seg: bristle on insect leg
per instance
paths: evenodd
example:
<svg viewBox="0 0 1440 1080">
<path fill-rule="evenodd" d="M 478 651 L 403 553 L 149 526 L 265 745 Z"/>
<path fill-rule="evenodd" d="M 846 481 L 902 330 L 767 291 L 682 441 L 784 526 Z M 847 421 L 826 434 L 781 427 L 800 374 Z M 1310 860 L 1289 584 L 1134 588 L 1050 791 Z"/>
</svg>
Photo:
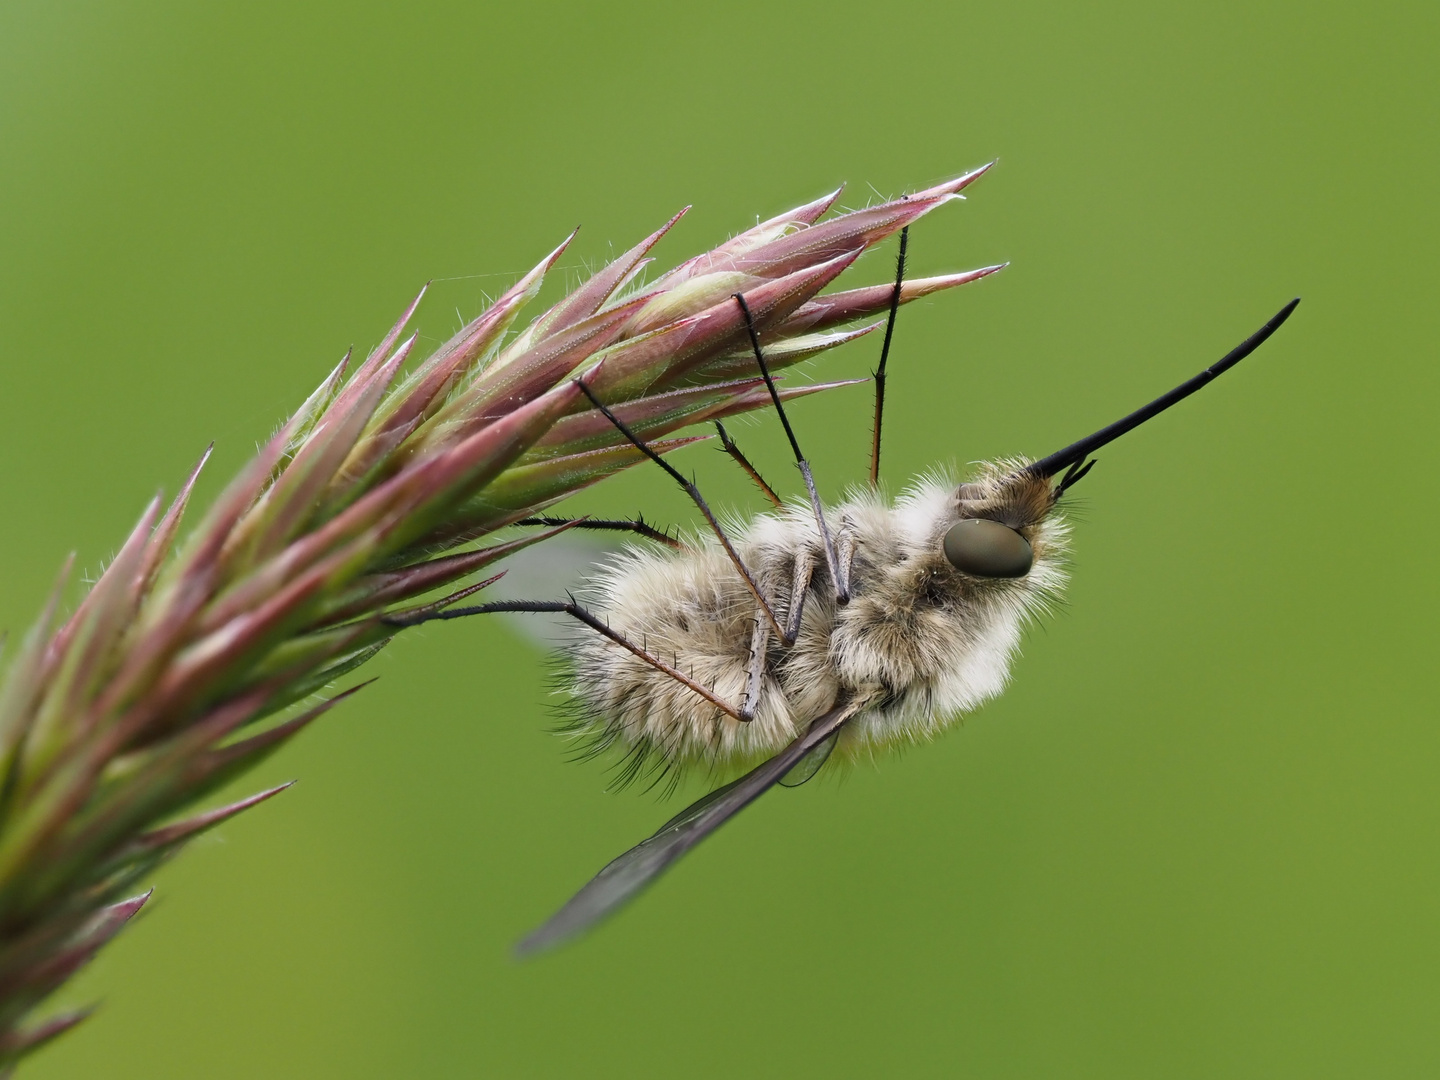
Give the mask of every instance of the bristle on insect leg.
<svg viewBox="0 0 1440 1080">
<path fill-rule="evenodd" d="M 734 459 L 776 508 L 783 508 L 783 501 L 771 486 L 763 478 L 755 467 L 728 434 L 722 423 L 716 420 L 715 425 L 722 444 L 721 450 Z"/>
<path fill-rule="evenodd" d="M 541 526 L 550 527 L 569 526 L 580 529 L 599 531 L 619 531 L 630 532 L 678 551 L 690 551 L 689 546 L 667 532 L 657 529 L 644 521 L 643 516 L 638 515 L 635 519 L 610 520 L 587 518 L 572 519 L 548 517 L 530 517 L 514 523 L 520 526 Z"/>
</svg>

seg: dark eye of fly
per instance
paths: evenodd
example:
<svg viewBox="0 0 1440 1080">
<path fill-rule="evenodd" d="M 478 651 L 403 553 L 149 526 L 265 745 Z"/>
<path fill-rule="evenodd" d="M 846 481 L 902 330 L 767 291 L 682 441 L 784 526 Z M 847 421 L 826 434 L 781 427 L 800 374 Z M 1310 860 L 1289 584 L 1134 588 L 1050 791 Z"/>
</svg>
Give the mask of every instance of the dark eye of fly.
<svg viewBox="0 0 1440 1080">
<path fill-rule="evenodd" d="M 1033 551 L 1028 541 L 1009 526 L 989 519 L 977 518 L 961 520 L 948 530 L 943 541 L 944 554 L 955 568 L 973 576 L 993 578 L 1016 578 L 1025 576 L 1033 565 Z"/>
</svg>

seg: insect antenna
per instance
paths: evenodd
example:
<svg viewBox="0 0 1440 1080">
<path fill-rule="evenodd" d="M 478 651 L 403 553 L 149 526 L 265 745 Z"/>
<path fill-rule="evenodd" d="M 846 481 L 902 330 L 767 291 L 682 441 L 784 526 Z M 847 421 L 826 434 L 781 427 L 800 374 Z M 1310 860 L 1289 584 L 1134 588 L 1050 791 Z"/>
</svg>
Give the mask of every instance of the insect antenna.
<svg viewBox="0 0 1440 1080">
<path fill-rule="evenodd" d="M 752 314 L 742 294 L 736 293 L 734 297 L 740 307 L 759 368 L 782 424 L 805 482 L 821 536 L 827 564 L 834 586 L 837 602 L 843 604 L 849 601 L 848 583 L 843 576 L 809 464 L 802 452 L 787 416 L 762 351 Z M 785 633 L 776 623 L 776 630 L 783 639 Z"/>
<path fill-rule="evenodd" d="M 575 383 L 590 401 L 630 443 L 667 472 L 686 492 L 703 515 L 751 593 L 755 598 L 778 634 L 784 633 L 773 609 L 759 588 L 752 574 L 736 550 L 695 483 L 687 479 L 653 449 L 602 403 L 583 379 L 575 379 Z M 733 710 L 726 706 L 726 711 L 739 718 Z"/>
<path fill-rule="evenodd" d="M 895 283 L 890 305 L 878 368 L 873 373 L 875 393 L 870 470 L 870 484 L 873 489 L 878 486 L 883 413 L 885 394 L 887 361 L 900 302 L 905 273 L 908 242 L 908 225 L 901 230 Z"/>
<path fill-rule="evenodd" d="M 722 423 L 715 421 L 715 426 L 722 444 L 721 449 L 737 462 L 772 503 L 778 508 L 783 508 L 783 502 L 776 492 L 763 478 L 755 467 L 728 434 Z"/>
</svg>

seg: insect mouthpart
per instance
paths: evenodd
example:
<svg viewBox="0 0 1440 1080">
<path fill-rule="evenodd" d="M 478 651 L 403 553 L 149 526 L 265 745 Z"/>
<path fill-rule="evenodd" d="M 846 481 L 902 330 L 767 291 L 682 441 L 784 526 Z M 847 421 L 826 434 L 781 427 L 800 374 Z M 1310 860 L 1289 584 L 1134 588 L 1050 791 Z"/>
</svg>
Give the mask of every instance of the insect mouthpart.
<svg viewBox="0 0 1440 1080">
<path fill-rule="evenodd" d="M 1287 304 L 1263 326 L 1219 361 L 1150 403 L 1092 434 L 1029 465 L 1024 471 L 1032 476 L 1049 478 L 1065 470 L 1069 470 L 1057 488 L 1057 495 L 1080 480 L 1094 463 L 1084 461 L 1090 454 L 1158 415 L 1199 390 L 1251 354 L 1287 320 L 1301 300 L 1297 298 Z"/>
<path fill-rule="evenodd" d="M 988 578 L 1020 578 L 1029 573 L 1034 561 L 1034 554 L 1030 543 L 1019 532 L 1000 522 L 985 518 L 971 518 L 959 521 L 946 532 L 942 545 L 945 556 L 956 569 L 973 576 Z"/>
</svg>

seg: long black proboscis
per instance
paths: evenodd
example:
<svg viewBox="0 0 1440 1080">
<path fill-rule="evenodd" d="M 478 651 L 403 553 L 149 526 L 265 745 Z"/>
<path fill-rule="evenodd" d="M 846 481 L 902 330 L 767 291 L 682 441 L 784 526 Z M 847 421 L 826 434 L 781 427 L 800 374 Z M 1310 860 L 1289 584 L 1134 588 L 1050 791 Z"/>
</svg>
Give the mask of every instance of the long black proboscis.
<svg viewBox="0 0 1440 1080">
<path fill-rule="evenodd" d="M 841 728 L 855 711 L 843 701 L 813 722 L 807 731 L 784 750 L 739 779 L 703 797 L 666 823 L 652 836 L 610 862 L 547 922 L 516 945 L 521 956 L 544 950 L 580 934 L 627 903 L 692 848 L 782 780 L 809 753 Z"/>
<path fill-rule="evenodd" d="M 1245 358 L 1257 348 L 1285 322 L 1301 300 L 1297 298 L 1288 303 L 1258 330 L 1219 361 L 1150 403 L 1089 436 L 1029 465 L 1026 471 L 1033 475 L 1049 477 L 1079 462 L 1096 450 L 1139 426 L 1194 393 Z"/>
</svg>

